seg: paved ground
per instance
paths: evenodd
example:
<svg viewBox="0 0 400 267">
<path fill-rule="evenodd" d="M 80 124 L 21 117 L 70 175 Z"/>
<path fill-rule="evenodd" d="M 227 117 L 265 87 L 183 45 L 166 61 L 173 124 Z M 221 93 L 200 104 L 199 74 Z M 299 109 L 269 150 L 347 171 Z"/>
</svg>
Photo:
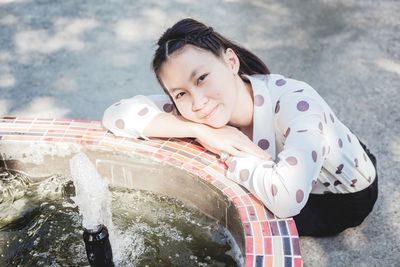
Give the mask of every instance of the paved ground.
<svg viewBox="0 0 400 267">
<path fill-rule="evenodd" d="M 379 167 L 379 197 L 375 209 L 362 225 L 333 238 L 302 238 L 301 243 L 305 266 L 400 266 L 400 192 L 397 186 L 400 170 L 400 115 L 398 111 L 400 79 L 400 1 L 315 0 L 291 1 L 234 0 L 217 2 L 211 0 L 195 1 L 187 0 L 165 1 L 85 1 L 39 0 L 35 1 L 13 0 L 0 0 L 0 115 L 8 115 L 100 119 L 104 109 L 114 101 L 137 94 L 161 93 L 150 70 L 150 63 L 156 39 L 165 29 L 179 19 L 188 16 L 200 19 L 251 49 L 263 58 L 272 71 L 307 81 L 323 95 L 342 121 L 377 155 Z"/>
</svg>

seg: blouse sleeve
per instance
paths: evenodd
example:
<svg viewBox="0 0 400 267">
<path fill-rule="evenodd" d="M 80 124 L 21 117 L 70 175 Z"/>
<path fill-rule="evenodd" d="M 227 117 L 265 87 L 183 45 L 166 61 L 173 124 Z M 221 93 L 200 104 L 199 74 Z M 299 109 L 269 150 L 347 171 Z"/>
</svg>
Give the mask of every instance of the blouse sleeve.
<svg viewBox="0 0 400 267">
<path fill-rule="evenodd" d="M 276 134 L 283 133 L 285 138 L 283 149 L 277 156 L 276 162 L 258 159 L 253 156 L 243 157 L 235 157 L 228 163 L 229 167 L 227 173 L 227 177 L 237 182 L 245 187 L 264 203 L 267 208 L 277 216 L 283 218 L 297 215 L 305 205 L 312 188 L 312 185 L 316 180 L 321 170 L 323 162 L 323 151 L 326 141 L 322 126 L 323 116 L 322 99 L 311 93 L 306 93 L 298 94 L 291 92 L 280 97 L 279 101 L 280 109 L 275 115 L 275 122 Z"/>
<path fill-rule="evenodd" d="M 148 138 L 143 133 L 144 129 L 151 121 L 154 117 L 163 112 L 167 112 L 176 113 L 176 111 L 168 96 L 164 95 L 153 95 L 149 96 L 137 95 L 128 99 L 123 99 L 113 104 L 105 110 L 102 120 L 102 125 L 107 129 L 117 136 L 136 138 L 140 137 L 148 141 Z"/>
</svg>

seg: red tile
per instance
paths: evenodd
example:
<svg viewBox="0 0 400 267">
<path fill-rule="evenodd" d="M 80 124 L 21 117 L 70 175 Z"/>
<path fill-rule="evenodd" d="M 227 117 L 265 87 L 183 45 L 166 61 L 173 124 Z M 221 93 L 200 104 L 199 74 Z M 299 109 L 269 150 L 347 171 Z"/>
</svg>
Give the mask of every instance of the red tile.
<svg viewBox="0 0 400 267">
<path fill-rule="evenodd" d="M 247 206 L 252 205 L 251 199 L 250 199 L 248 194 L 243 195 L 241 196 L 243 203 Z"/>
<path fill-rule="evenodd" d="M 268 238 L 264 238 L 264 253 L 268 255 L 272 255 L 272 242 L 271 238 L 267 237 Z"/>
<path fill-rule="evenodd" d="M 261 221 L 261 226 L 262 232 L 264 236 L 271 236 L 271 232 L 269 222 L 267 221 L 263 221 L 262 223 Z"/>
<path fill-rule="evenodd" d="M 245 266 L 248 267 L 253 267 L 254 265 L 254 255 L 246 255 L 245 262 Z"/>
<path fill-rule="evenodd" d="M 289 229 L 291 237 L 292 236 L 298 236 L 298 232 L 296 227 L 295 222 L 293 219 L 288 219 L 287 222 Z"/>
<path fill-rule="evenodd" d="M 254 254 L 254 241 L 252 237 L 246 237 L 245 241 L 246 247 L 246 255 L 247 253 L 251 254 Z"/>
<path fill-rule="evenodd" d="M 249 221 L 247 214 L 247 209 L 244 207 L 238 207 L 239 215 L 241 219 L 241 221 L 243 221 L 244 222 Z"/>
<path fill-rule="evenodd" d="M 302 267 L 303 265 L 303 263 L 302 258 L 293 258 L 294 263 L 294 267 Z"/>
<path fill-rule="evenodd" d="M 264 254 L 264 260 L 263 267 L 272 267 L 273 265 L 273 256 L 265 256 Z"/>
</svg>

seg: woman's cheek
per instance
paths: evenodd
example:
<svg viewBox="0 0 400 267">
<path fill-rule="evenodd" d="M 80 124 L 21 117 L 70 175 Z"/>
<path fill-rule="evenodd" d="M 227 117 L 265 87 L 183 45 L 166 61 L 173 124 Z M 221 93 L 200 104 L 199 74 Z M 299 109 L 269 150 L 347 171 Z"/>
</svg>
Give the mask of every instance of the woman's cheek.
<svg viewBox="0 0 400 267">
<path fill-rule="evenodd" d="M 184 107 L 180 109 L 180 112 L 183 117 L 188 120 L 198 122 L 195 117 L 193 111 L 192 113 L 191 108 L 185 107 Z"/>
</svg>

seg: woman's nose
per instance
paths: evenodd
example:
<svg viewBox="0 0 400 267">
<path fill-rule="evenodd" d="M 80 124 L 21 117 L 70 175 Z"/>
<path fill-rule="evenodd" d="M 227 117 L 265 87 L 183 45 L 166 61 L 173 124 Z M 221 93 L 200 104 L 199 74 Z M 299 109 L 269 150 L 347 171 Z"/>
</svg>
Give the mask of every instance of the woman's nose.
<svg viewBox="0 0 400 267">
<path fill-rule="evenodd" d="M 196 93 L 198 94 L 194 94 L 193 97 L 192 110 L 195 112 L 202 109 L 208 101 L 208 99 L 205 95 L 201 93 Z"/>
</svg>

